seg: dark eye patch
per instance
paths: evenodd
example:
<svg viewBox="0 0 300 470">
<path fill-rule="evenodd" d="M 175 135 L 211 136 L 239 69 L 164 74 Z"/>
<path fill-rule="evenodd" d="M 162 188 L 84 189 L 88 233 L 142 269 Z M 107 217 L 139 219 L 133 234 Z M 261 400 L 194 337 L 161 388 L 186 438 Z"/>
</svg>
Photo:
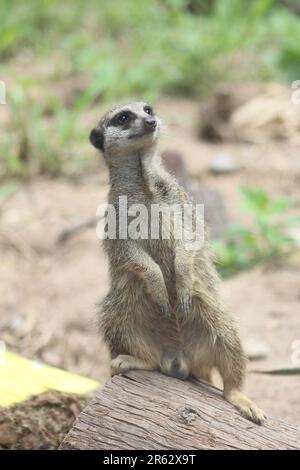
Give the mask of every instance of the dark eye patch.
<svg viewBox="0 0 300 470">
<path fill-rule="evenodd" d="M 136 118 L 136 115 L 132 112 L 128 110 L 123 110 L 118 113 L 109 121 L 108 126 L 122 127 L 125 128 Z"/>
<path fill-rule="evenodd" d="M 144 109 L 145 113 L 146 113 L 151 116 L 154 114 L 153 110 L 149 105 L 145 105 L 143 109 Z"/>
</svg>

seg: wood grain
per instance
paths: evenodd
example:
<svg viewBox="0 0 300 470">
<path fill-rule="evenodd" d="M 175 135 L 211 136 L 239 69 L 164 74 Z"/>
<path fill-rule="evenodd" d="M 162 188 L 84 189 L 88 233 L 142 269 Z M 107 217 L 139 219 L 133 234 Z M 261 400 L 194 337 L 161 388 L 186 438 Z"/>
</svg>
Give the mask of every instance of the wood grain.
<svg viewBox="0 0 300 470">
<path fill-rule="evenodd" d="M 62 443 L 59 449 L 91 449 L 104 450 L 131 449 L 136 450 L 187 449 L 300 449 L 300 428 L 268 416 L 266 423 L 262 426 L 254 424 L 240 416 L 238 412 L 222 398 L 221 391 L 212 386 L 193 380 L 183 382 L 174 378 L 167 377 L 157 372 L 133 371 L 126 374 L 113 377 L 79 416 L 73 427 Z"/>
</svg>

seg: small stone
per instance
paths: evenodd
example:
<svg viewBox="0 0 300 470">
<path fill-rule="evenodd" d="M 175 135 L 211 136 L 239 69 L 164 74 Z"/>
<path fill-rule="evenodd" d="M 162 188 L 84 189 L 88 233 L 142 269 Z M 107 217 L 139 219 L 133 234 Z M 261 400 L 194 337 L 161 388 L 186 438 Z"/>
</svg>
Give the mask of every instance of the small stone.
<svg viewBox="0 0 300 470">
<path fill-rule="evenodd" d="M 244 349 L 247 356 L 249 360 L 258 360 L 265 359 L 269 354 L 269 347 L 263 340 L 258 337 L 254 336 L 248 336 L 244 342 Z"/>
<path fill-rule="evenodd" d="M 233 156 L 229 154 L 219 154 L 214 157 L 210 163 L 209 168 L 212 173 L 219 174 L 233 173 L 239 170 L 239 165 Z"/>
</svg>

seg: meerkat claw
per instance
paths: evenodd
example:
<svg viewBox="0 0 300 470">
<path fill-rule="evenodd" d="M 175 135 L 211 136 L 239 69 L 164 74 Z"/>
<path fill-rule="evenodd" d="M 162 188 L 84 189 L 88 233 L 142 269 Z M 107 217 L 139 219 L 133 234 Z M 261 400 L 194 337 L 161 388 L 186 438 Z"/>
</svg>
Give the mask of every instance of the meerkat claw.
<svg viewBox="0 0 300 470">
<path fill-rule="evenodd" d="M 167 304 L 159 304 L 159 306 L 163 314 L 168 318 L 172 317 L 171 316 L 171 309 L 170 304 L 166 303 Z"/>
<path fill-rule="evenodd" d="M 185 294 L 187 295 L 182 296 L 179 302 L 180 308 L 181 311 L 186 315 L 188 314 L 192 304 L 192 298 L 190 294 Z"/>
</svg>

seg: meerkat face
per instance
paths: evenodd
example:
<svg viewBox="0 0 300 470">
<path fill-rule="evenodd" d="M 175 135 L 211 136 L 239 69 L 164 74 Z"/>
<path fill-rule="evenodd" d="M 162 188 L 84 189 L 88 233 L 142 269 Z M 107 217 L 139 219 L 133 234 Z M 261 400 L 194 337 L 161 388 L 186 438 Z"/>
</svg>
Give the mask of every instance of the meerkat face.
<svg viewBox="0 0 300 470">
<path fill-rule="evenodd" d="M 160 125 L 160 120 L 155 114 L 151 106 L 143 102 L 135 102 L 124 105 L 115 107 L 104 116 L 97 127 L 92 130 L 90 134 L 90 140 L 93 145 L 104 153 L 104 156 L 108 158 L 114 156 L 122 156 L 132 153 L 142 151 L 156 144 L 159 135 Z"/>
</svg>

